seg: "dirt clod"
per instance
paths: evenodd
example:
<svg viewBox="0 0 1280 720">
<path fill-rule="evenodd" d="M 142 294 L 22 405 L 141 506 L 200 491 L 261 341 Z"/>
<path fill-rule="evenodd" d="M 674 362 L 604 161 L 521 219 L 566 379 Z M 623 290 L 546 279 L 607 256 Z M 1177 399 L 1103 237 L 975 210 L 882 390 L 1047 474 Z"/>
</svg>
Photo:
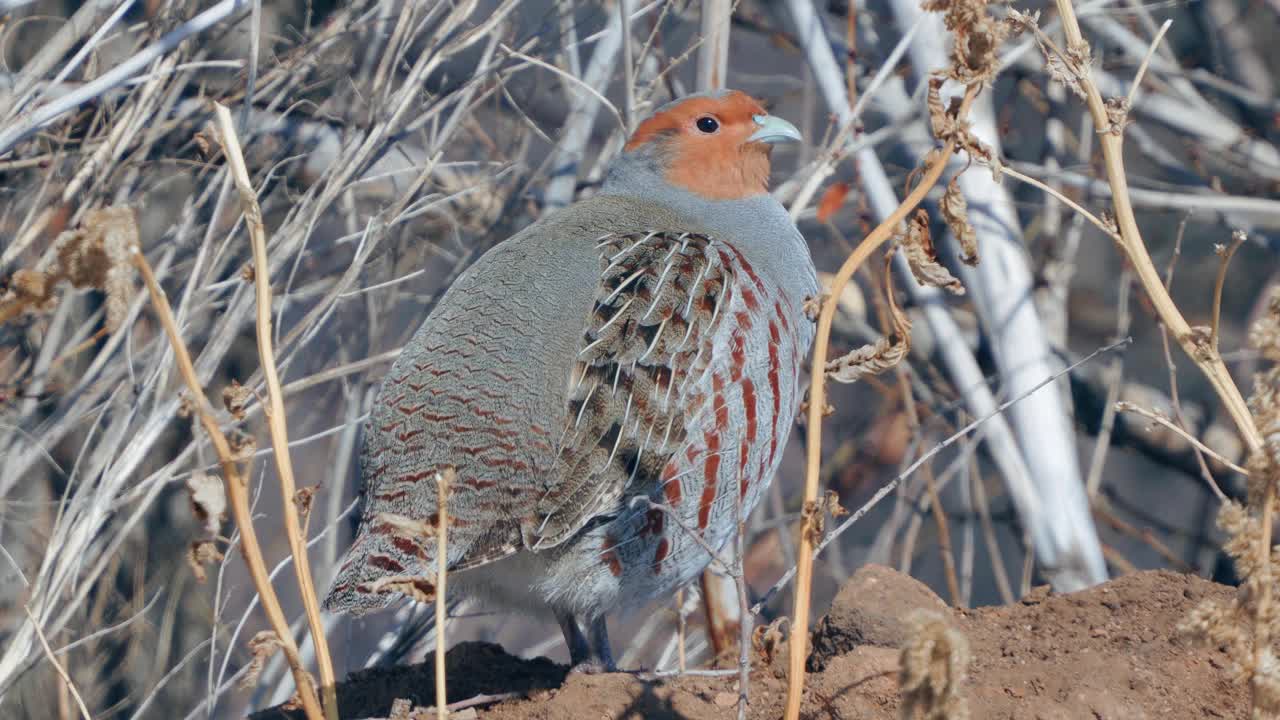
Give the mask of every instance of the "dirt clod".
<svg viewBox="0 0 1280 720">
<path fill-rule="evenodd" d="M 968 677 L 961 689 L 973 717 L 994 720 L 1052 719 L 1165 720 L 1247 717 L 1246 689 L 1230 680 L 1226 655 L 1215 649 L 1202 649 L 1178 638 L 1176 626 L 1201 599 L 1229 597 L 1235 590 L 1192 576 L 1165 571 L 1140 572 L 1078 593 L 1059 596 L 1037 588 L 1024 603 L 955 611 L 916 580 L 884 567 L 867 566 L 850 579 L 815 630 L 810 665 L 822 668 L 807 676 L 802 717 L 808 720 L 896 720 L 899 716 L 899 646 L 906 638 L 908 616 L 921 608 L 939 614 L 969 641 Z M 736 678 L 689 676 L 649 682 L 630 674 L 566 675 L 566 669 L 544 659 L 521 660 L 488 643 L 460 643 L 447 656 L 451 700 L 520 691 L 524 697 L 477 707 L 477 720 L 716 720 L 736 717 Z M 433 669 L 430 664 L 356 673 L 338 687 L 342 718 L 388 718 L 395 698 L 407 698 L 420 707 L 432 705 Z M 763 666 L 752 674 L 750 719 L 773 720 L 781 716 L 787 683 Z M 262 720 L 292 717 L 275 709 L 258 715 Z"/>
<path fill-rule="evenodd" d="M 830 659 L 863 645 L 899 649 L 907 638 L 906 618 L 915 610 L 928 610 L 946 613 L 947 605 L 925 585 L 911 577 L 880 565 L 866 565 L 858 570 L 841 588 L 826 616 L 820 620 L 813 634 L 808 668 L 811 672 L 822 670 Z"/>
</svg>

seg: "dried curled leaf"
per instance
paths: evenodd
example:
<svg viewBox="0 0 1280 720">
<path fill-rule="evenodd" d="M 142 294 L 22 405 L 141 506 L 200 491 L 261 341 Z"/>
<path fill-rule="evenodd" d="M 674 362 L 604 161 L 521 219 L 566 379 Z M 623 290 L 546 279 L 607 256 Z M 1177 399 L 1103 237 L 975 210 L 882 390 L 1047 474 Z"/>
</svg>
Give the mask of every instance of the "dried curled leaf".
<svg viewBox="0 0 1280 720">
<path fill-rule="evenodd" d="M 240 462 L 251 460 L 257 449 L 257 445 L 256 440 L 253 436 L 238 432 L 234 432 L 228 439 L 232 452 L 233 460 Z"/>
<path fill-rule="evenodd" d="M 309 516 L 314 501 L 314 497 L 319 487 L 314 485 L 300 488 L 296 490 L 293 499 L 294 504 L 297 508 L 300 518 L 304 520 Z"/>
<path fill-rule="evenodd" d="M 922 285 L 941 288 L 958 295 L 963 295 L 965 290 L 962 284 L 939 261 L 931 238 L 928 214 L 920 208 L 909 221 L 906 233 L 900 243 L 912 272 L 918 282 Z"/>
<path fill-rule="evenodd" d="M 787 634 L 782 627 L 789 622 L 790 618 L 786 616 L 780 616 L 767 625 L 758 625 L 752 632 L 752 646 L 755 651 L 763 660 L 765 665 L 771 665 L 775 657 L 779 656 L 782 648 L 787 639 Z"/>
<path fill-rule="evenodd" d="M 956 120 L 952 111 L 954 107 L 949 109 L 943 102 L 941 96 L 941 89 L 945 81 L 945 77 L 938 75 L 933 75 L 929 78 L 926 101 L 932 135 L 943 143 L 956 132 Z M 926 165 L 931 161 L 926 160 Z"/>
<path fill-rule="evenodd" d="M 245 416 L 245 411 L 250 401 L 254 396 L 252 389 L 241 385 L 234 377 L 229 384 L 222 391 L 222 400 L 225 408 L 236 420 L 243 420 Z"/>
<path fill-rule="evenodd" d="M 921 5 L 926 11 L 944 12 L 944 25 L 952 33 L 951 64 L 947 71 L 947 77 L 965 84 L 990 80 L 995 76 L 1000 66 L 999 57 L 999 48 L 1009 36 L 1018 32 L 1018 26 L 1010 22 L 998 20 L 988 12 L 989 0 L 927 0 Z"/>
<path fill-rule="evenodd" d="M 804 503 L 801 513 L 801 525 L 802 531 L 808 540 L 815 545 L 822 541 L 825 531 L 825 515 L 823 502 L 811 500 Z"/>
<path fill-rule="evenodd" d="M 192 543 L 189 548 L 187 560 L 198 583 L 204 584 L 207 580 L 207 575 L 204 566 L 221 562 L 224 557 L 217 547 L 216 543 L 211 540 L 202 540 Z"/>
<path fill-rule="evenodd" d="M 891 336 L 879 338 L 873 343 L 857 349 L 826 364 L 825 371 L 831 379 L 843 383 L 853 383 L 865 377 L 879 374 L 895 366 L 906 357 L 910 349 L 911 322 L 895 301 L 892 284 L 892 277 L 886 262 L 885 287 L 892 331 Z"/>
<path fill-rule="evenodd" d="M 901 717 L 905 719 L 918 718 L 925 720 L 966 720 L 969 716 L 967 702 L 960 692 L 966 677 L 969 660 L 969 650 L 966 638 L 957 630 L 949 626 L 939 613 L 927 611 L 917 611 L 907 619 L 907 637 L 900 654 L 899 683 L 902 701 Z"/>
<path fill-rule="evenodd" d="M 245 689 L 256 687 L 266 662 L 282 645 L 280 638 L 275 631 L 267 630 L 259 632 L 249 641 L 248 646 L 252 656 L 244 677 L 241 681 L 240 686 Z"/>
<path fill-rule="evenodd" d="M 853 383 L 866 377 L 880 374 L 894 367 L 906 357 L 909 348 L 900 343 L 892 343 L 886 338 L 880 338 L 871 344 L 863 346 L 841 357 L 827 363 L 826 372 L 831 379 L 843 383 Z"/>
<path fill-rule="evenodd" d="M 830 297 L 828 293 L 824 292 L 817 296 L 813 296 L 805 297 L 802 303 L 802 309 L 806 317 L 812 322 L 816 322 L 821 312 L 822 306 L 827 300 Z"/>
<path fill-rule="evenodd" d="M 193 511 L 202 524 L 208 537 L 216 537 L 219 533 L 222 523 L 226 520 L 227 510 L 227 497 L 222 479 L 215 475 L 195 470 L 187 480 L 186 484 Z"/>
<path fill-rule="evenodd" d="M 819 222 L 825 223 L 829 221 L 841 207 L 850 190 L 850 185 L 846 182 L 840 181 L 832 184 L 824 193 L 817 206 L 816 215 Z"/>
<path fill-rule="evenodd" d="M 839 496 L 837 492 L 828 489 L 825 494 L 822 502 L 825 512 L 833 518 L 843 517 L 849 514 L 847 509 L 843 507 L 839 501 Z"/>
<path fill-rule="evenodd" d="M 977 265 L 979 261 L 976 234 L 968 218 L 967 203 L 959 187 L 958 176 L 952 178 L 947 186 L 940 204 L 940 210 L 947 225 L 959 243 L 961 248 L 960 257 L 963 262 L 971 266 Z"/>
</svg>

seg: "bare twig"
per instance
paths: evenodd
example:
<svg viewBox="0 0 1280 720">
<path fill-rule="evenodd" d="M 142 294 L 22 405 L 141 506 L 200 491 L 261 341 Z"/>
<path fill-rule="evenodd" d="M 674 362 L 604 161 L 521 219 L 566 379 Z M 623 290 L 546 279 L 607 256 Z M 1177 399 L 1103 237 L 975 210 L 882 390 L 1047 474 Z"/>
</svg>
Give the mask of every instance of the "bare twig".
<svg viewBox="0 0 1280 720">
<path fill-rule="evenodd" d="M 919 204 L 938 181 L 957 144 L 954 138 L 949 140 L 922 174 L 918 183 L 893 214 L 866 236 L 837 272 L 821 306 L 814 345 L 808 406 L 807 426 L 809 430 L 804 501 L 806 506 L 817 501 L 819 488 L 823 410 L 826 406 L 825 389 L 825 374 L 831 329 L 840 292 L 863 262 L 898 230 L 900 224 Z M 789 645 L 789 674 L 786 719 L 796 720 L 799 716 L 807 653 L 807 629 L 812 581 L 815 533 L 810 521 L 802 524 L 797 563 L 797 581 L 792 629 Z M 965 117 L 981 86 L 975 85 L 968 88 L 957 112 L 957 117 Z"/>
<path fill-rule="evenodd" d="M 447 620 L 446 587 L 448 562 L 447 549 L 448 505 L 450 485 L 454 478 L 454 469 L 448 468 L 445 472 L 436 474 L 438 508 L 437 529 L 437 565 L 435 607 L 436 637 L 435 652 L 435 683 L 437 714 L 441 719 L 446 718 L 449 710 L 447 701 L 445 659 L 446 655 L 446 626 Z"/>
<path fill-rule="evenodd" d="M 1156 35 L 1153 39 L 1144 58 L 1135 74 L 1135 76 L 1126 99 L 1126 107 L 1132 107 L 1138 91 L 1141 85 L 1144 76 L 1154 54 L 1164 36 L 1172 25 L 1172 19 L 1167 19 L 1162 25 Z"/>
<path fill-rule="evenodd" d="M 0 128 L 0 158 L 8 153 L 15 145 L 38 131 L 57 117 L 72 110 L 123 83 L 189 38 L 204 31 L 244 8 L 250 0 L 222 0 L 177 28 L 164 35 L 156 42 L 75 90 L 35 110 L 11 127 Z"/>
<path fill-rule="evenodd" d="M 704 0 L 701 4 L 701 29 L 702 43 L 699 49 L 696 82 L 699 91 L 715 90 L 725 86 L 728 66 L 728 53 L 730 38 L 730 24 L 734 0 Z"/>
<path fill-rule="evenodd" d="M 24 610 L 33 626 L 37 637 L 49 660 L 76 702 L 84 720 L 93 720 L 81 696 L 65 668 L 61 664 L 52 650 L 41 628 L 38 620 L 28 607 L 24 605 Z"/>
<path fill-rule="evenodd" d="M 1249 473 L 1247 469 L 1231 461 L 1215 451 L 1178 425 L 1159 413 L 1146 409 L 1127 401 L 1122 400 L 1115 403 L 1115 409 L 1119 412 L 1129 412 L 1139 415 L 1168 429 L 1175 433 L 1207 455 L 1231 470 L 1247 477 Z M 1214 483 L 1211 487 L 1221 501 L 1227 498 Z"/>
<path fill-rule="evenodd" d="M 195 412 L 206 431 L 220 459 L 228 500 L 241 535 L 240 551 L 244 557 L 259 598 L 289 663 L 308 720 L 321 720 L 324 716 L 310 676 L 303 666 L 287 620 L 270 581 L 253 524 L 247 483 L 238 468 L 233 451 L 210 409 L 189 354 L 180 335 L 167 300 L 149 264 L 136 246 L 133 250 L 132 262 L 144 279 L 153 303 L 168 338 Z"/>
<path fill-rule="evenodd" d="M 1218 246 L 1220 260 L 1214 286 L 1210 336 L 1209 343 L 1215 352 L 1220 352 L 1219 343 L 1219 332 L 1222 294 L 1225 284 L 1228 267 L 1234 254 L 1248 237 L 1243 231 L 1237 231 L 1232 234 L 1232 241 L 1228 246 Z"/>
<path fill-rule="evenodd" d="M 316 652 L 326 715 L 331 720 L 337 720 L 336 679 L 331 661 L 306 547 L 306 538 L 299 519 L 298 492 L 288 445 L 287 418 L 272 344 L 271 293 L 265 229 L 230 111 L 218 102 L 215 107 L 219 137 L 243 206 L 254 258 L 254 281 L 257 300 L 257 335 L 260 360 L 267 387 L 270 406 L 267 416 L 282 497 L 282 514 L 301 594 Z"/>
<path fill-rule="evenodd" d="M 1127 190 L 1128 181 L 1123 158 L 1123 130 L 1113 131 L 1106 104 L 1087 64 L 1081 63 L 1077 70 L 1089 111 L 1101 131 L 1100 140 L 1108 181 L 1113 191 L 1113 201 L 1118 228 L 1122 238 L 1119 246 L 1129 261 L 1161 320 L 1191 359 L 1206 376 L 1237 426 L 1251 452 L 1261 451 L 1263 440 L 1246 403 L 1215 347 L 1206 344 L 1193 330 L 1173 301 L 1153 265 L 1140 232 Z M 1276 490 L 1274 482 L 1267 482 L 1262 501 L 1261 533 L 1258 568 L 1258 598 L 1254 632 L 1254 667 L 1263 667 L 1265 651 L 1270 647 L 1268 622 L 1272 590 L 1271 573 L 1272 515 Z M 1068 44 L 1079 56 L 1087 57 L 1088 45 L 1084 38 L 1071 0 L 1055 0 Z M 1258 685 L 1252 683 L 1255 705 Z"/>
</svg>

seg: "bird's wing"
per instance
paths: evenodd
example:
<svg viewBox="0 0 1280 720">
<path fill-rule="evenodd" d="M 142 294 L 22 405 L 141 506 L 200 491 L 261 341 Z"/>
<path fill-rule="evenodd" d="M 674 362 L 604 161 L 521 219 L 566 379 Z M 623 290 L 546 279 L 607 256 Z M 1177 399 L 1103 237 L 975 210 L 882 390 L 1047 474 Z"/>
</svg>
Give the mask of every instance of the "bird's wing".
<svg viewBox="0 0 1280 720">
<path fill-rule="evenodd" d="M 589 524 L 617 515 L 623 495 L 649 492 L 670 479 L 662 477 L 670 459 L 686 446 L 686 427 L 707 393 L 701 388 L 715 349 L 714 340 L 728 313 L 727 295 L 734 283 L 734 266 L 720 246 L 698 233 L 643 232 L 610 234 L 598 241 L 600 278 L 569 385 L 567 410 L 558 446 L 558 472 L 539 503 L 532 526 L 524 528 L 524 546 L 537 550 L 558 545 Z"/>
</svg>

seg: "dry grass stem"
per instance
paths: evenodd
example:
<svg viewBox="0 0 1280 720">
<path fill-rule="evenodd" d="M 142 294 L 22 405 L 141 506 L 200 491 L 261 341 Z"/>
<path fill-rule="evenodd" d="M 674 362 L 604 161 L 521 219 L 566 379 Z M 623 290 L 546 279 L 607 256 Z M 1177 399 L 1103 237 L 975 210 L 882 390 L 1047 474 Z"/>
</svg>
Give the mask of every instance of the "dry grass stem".
<svg viewBox="0 0 1280 720">
<path fill-rule="evenodd" d="M 1230 244 L 1225 246 L 1219 245 L 1214 248 L 1220 259 L 1213 292 L 1213 300 L 1209 343 L 1214 352 L 1220 352 L 1218 340 L 1219 336 L 1222 295 L 1230 262 L 1235 253 L 1248 237 L 1244 231 L 1237 231 L 1232 234 L 1232 240 Z"/>
<path fill-rule="evenodd" d="M 76 702 L 83 720 L 93 720 L 84 701 L 66 670 L 57 658 L 49 644 L 37 619 L 28 606 L 24 606 L 24 610 L 47 657 L 62 681 L 63 685 L 70 693 Z"/>
<path fill-rule="evenodd" d="M 809 440 L 806 450 L 806 467 L 804 503 L 808 505 L 817 501 L 820 487 L 822 419 L 826 405 L 825 372 L 832 324 L 841 292 L 858 268 L 882 245 L 897 233 L 900 225 L 938 182 L 950 157 L 958 147 L 958 139 L 952 136 L 945 144 L 922 174 L 918 183 L 906 197 L 895 212 L 868 234 L 841 266 L 821 302 L 814 345 L 807 418 Z M 789 649 L 788 688 L 785 716 L 786 720 L 798 720 L 803 693 L 815 541 L 811 525 L 801 529 L 798 551 L 794 613 Z M 981 87 L 976 84 L 968 87 L 956 113 L 956 118 L 964 118 Z"/>
<path fill-rule="evenodd" d="M 240 533 L 240 549 L 248 567 L 255 589 L 272 628 L 278 636 L 295 681 L 298 693 L 308 720 L 321 720 L 324 715 L 311 678 L 304 667 L 286 617 L 271 583 L 253 523 L 248 485 L 237 464 L 237 456 L 214 417 L 185 344 L 182 340 L 167 299 L 139 247 L 131 247 L 133 264 L 143 278 L 156 311 L 172 348 L 181 375 L 187 387 L 192 408 L 206 431 L 220 461 L 229 503 Z"/>
<path fill-rule="evenodd" d="M 1068 69 L 1069 85 L 1084 97 L 1089 111 L 1100 132 L 1099 137 L 1120 238 L 1119 245 L 1152 303 L 1160 320 L 1195 364 L 1206 376 L 1231 416 L 1251 453 L 1260 453 L 1265 445 L 1248 406 L 1226 367 L 1218 350 L 1191 327 L 1175 304 L 1152 262 L 1140 232 L 1130 197 L 1123 155 L 1124 125 L 1127 102 L 1110 103 L 1104 99 L 1093 77 L 1089 59 L 1089 46 L 1083 35 L 1071 0 L 1055 0 L 1067 43 L 1067 54 L 1055 47 L 1045 52 L 1052 61 L 1054 54 Z M 1267 665 L 1266 653 L 1270 643 L 1268 622 L 1272 591 L 1271 570 L 1272 520 L 1276 494 L 1275 483 L 1268 480 L 1260 498 L 1261 522 L 1257 569 L 1258 596 L 1254 626 L 1253 664 L 1256 671 Z M 1251 686 L 1255 710 L 1263 703 L 1254 682 Z"/>
<path fill-rule="evenodd" d="M 448 467 L 444 472 L 435 474 L 439 510 L 436 529 L 437 541 L 436 553 L 437 559 L 436 591 L 434 604 L 435 610 L 436 641 L 435 648 L 435 680 L 437 715 L 440 719 L 446 718 L 448 713 L 445 660 L 446 656 L 446 631 L 447 617 L 446 590 L 448 559 L 447 554 L 448 502 L 450 485 L 454 479 L 455 471 Z"/>
<path fill-rule="evenodd" d="M 230 112 L 223 104 L 215 103 L 218 137 L 240 197 L 252 247 L 254 285 L 257 302 L 256 329 L 260 361 L 268 393 L 269 408 L 267 417 L 282 498 L 282 510 L 287 538 L 316 654 L 325 713 L 328 720 L 337 720 L 336 680 L 320 613 L 318 598 L 306 549 L 306 539 L 295 500 L 299 493 L 294 476 L 288 439 L 287 420 L 272 342 L 272 298 L 265 228 Z"/>
<path fill-rule="evenodd" d="M 1130 402 L 1121 400 L 1114 403 L 1115 410 L 1119 412 L 1130 412 L 1146 418 L 1166 428 L 1175 433 L 1207 455 L 1231 470 L 1248 477 L 1250 472 L 1245 468 L 1231 461 L 1208 446 L 1165 416 L 1138 406 Z M 1213 489 L 1220 500 L 1225 500 L 1226 496 L 1214 484 Z"/>
</svg>

